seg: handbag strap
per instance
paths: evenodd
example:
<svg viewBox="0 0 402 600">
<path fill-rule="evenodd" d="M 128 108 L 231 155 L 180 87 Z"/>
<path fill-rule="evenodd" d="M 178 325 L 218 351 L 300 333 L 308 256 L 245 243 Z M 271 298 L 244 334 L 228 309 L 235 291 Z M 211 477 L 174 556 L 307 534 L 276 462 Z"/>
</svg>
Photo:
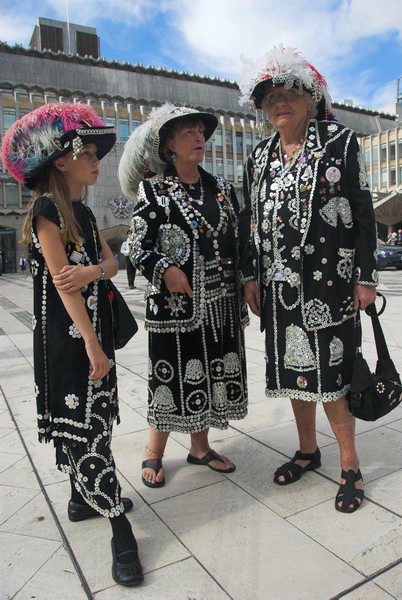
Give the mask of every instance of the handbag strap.
<svg viewBox="0 0 402 600">
<path fill-rule="evenodd" d="M 378 314 L 376 307 L 374 303 L 368 306 L 365 311 L 367 315 L 371 318 L 374 334 L 378 358 L 381 360 L 390 359 L 390 357 L 388 349 L 382 329 L 378 316 L 383 313 L 386 305 L 386 301 L 384 296 L 377 291 L 377 296 L 381 296 L 383 300 L 383 304 Z"/>
</svg>

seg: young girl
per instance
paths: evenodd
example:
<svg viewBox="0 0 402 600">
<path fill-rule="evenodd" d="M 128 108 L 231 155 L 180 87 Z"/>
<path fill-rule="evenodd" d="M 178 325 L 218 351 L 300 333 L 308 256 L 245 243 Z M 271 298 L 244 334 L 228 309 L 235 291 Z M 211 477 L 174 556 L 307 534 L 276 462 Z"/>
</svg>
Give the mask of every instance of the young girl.
<svg viewBox="0 0 402 600">
<path fill-rule="evenodd" d="M 43 442 L 55 441 L 57 468 L 71 476 L 71 498 L 68 505 L 68 516 L 73 522 L 101 515 L 109 518 L 113 530 L 112 547 L 112 576 L 118 584 L 132 586 L 144 579 L 135 538 L 124 512 L 131 509 L 133 505 L 130 499 L 121 497 L 110 445 L 113 421 L 119 415 L 110 306 L 105 281 L 116 274 L 117 267 L 111 250 L 98 229 L 92 212 L 81 200 L 86 186 L 96 184 L 100 159 L 110 151 L 116 141 L 114 129 L 105 127 L 91 107 L 85 105 L 49 104 L 38 108 L 13 124 L 5 135 L 2 150 L 3 163 L 14 178 L 35 192 L 25 221 L 23 242 L 32 244 L 32 272 L 34 284 L 34 370 L 39 438 Z"/>
</svg>

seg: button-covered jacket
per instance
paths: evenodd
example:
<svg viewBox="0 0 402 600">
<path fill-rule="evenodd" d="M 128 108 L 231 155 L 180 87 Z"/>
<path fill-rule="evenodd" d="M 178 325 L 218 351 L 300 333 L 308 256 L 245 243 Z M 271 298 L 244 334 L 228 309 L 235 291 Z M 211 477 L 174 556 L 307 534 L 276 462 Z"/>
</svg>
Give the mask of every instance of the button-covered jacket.
<svg viewBox="0 0 402 600">
<path fill-rule="evenodd" d="M 372 202 L 356 136 L 352 130 L 336 122 L 311 120 L 307 130 L 306 151 L 297 163 L 294 172 L 296 197 L 303 205 L 303 218 L 298 221 L 300 236 L 301 303 L 304 326 L 309 330 L 315 330 L 339 324 L 353 316 L 353 283 L 375 285 L 379 282 L 376 264 L 376 229 Z M 276 270 L 271 244 L 263 241 L 269 240 L 270 232 L 266 220 L 267 190 L 286 196 L 286 190 L 274 183 L 271 174 L 272 153 L 276 147 L 279 137 L 278 132 L 259 144 L 250 155 L 245 165 L 244 184 L 245 205 L 239 219 L 241 257 L 240 264 L 242 281 L 255 279 L 261 288 L 261 302 L 265 302 L 265 291 Z"/>
<path fill-rule="evenodd" d="M 151 332 L 182 332 L 191 331 L 199 327 L 205 318 L 208 303 L 226 295 L 229 288 L 233 288 L 233 271 L 235 275 L 235 288 L 232 292 L 238 299 L 239 312 L 245 317 L 245 305 L 240 309 L 241 288 L 239 270 L 238 227 L 238 205 L 233 187 L 222 178 L 213 176 L 199 168 L 203 177 L 214 190 L 227 214 L 228 226 L 233 229 L 233 248 L 232 257 L 226 258 L 222 266 L 218 261 L 208 260 L 201 251 L 199 242 L 200 232 L 197 220 L 188 208 L 189 198 L 174 171 L 168 168 L 165 173 L 141 182 L 138 192 L 138 200 L 133 212 L 131 229 L 132 233 L 129 239 L 131 261 L 148 280 L 146 295 L 147 301 L 145 326 Z M 184 294 L 170 292 L 164 284 L 163 275 L 167 268 L 173 265 L 183 270 L 193 291 L 193 299 Z M 225 275 L 228 281 L 226 286 Z"/>
</svg>

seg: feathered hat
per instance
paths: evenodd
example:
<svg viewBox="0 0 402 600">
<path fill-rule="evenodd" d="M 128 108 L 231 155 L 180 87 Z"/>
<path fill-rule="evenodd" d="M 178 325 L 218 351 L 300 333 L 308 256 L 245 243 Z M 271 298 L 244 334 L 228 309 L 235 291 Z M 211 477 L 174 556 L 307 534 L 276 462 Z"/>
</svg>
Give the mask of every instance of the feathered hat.
<svg viewBox="0 0 402 600">
<path fill-rule="evenodd" d="M 199 120 L 203 123 L 205 128 L 204 132 L 205 140 L 209 139 L 215 130 L 218 123 L 217 117 L 210 113 L 197 111 L 196 109 L 166 103 L 151 112 L 144 123 L 134 130 L 125 144 L 124 151 L 119 164 L 118 176 L 123 193 L 127 196 L 135 199 L 139 183 L 149 171 L 155 174 L 163 172 L 169 159 L 162 152 L 170 130 L 179 121 L 187 119 Z"/>
<path fill-rule="evenodd" d="M 239 78 L 238 82 L 242 95 L 239 101 L 241 105 L 248 105 L 259 110 L 267 87 L 279 85 L 287 89 L 298 87 L 301 93 L 304 90 L 310 93 L 317 106 L 318 112 L 317 119 L 323 119 L 331 110 L 331 100 L 325 79 L 316 68 L 306 61 L 296 49 L 281 46 L 274 47 L 256 62 L 242 57 L 245 66 Z"/>
<path fill-rule="evenodd" d="M 114 128 L 106 127 L 90 106 L 83 104 L 52 103 L 41 106 L 14 122 L 4 136 L 1 152 L 1 160 L 14 179 L 31 189 L 35 189 L 41 182 L 45 176 L 48 168 L 54 160 L 68 153 L 73 151 L 73 158 L 77 159 L 86 144 L 95 143 L 97 147 L 97 155 L 99 159 L 103 158 L 114 146 L 116 139 Z"/>
</svg>

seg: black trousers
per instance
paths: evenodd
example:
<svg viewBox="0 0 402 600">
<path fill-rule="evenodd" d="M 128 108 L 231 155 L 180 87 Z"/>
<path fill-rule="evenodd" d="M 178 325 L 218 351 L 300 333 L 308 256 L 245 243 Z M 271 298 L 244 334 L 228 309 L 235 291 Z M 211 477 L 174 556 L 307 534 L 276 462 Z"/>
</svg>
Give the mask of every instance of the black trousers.
<svg viewBox="0 0 402 600">
<path fill-rule="evenodd" d="M 135 278 L 136 270 L 131 261 L 128 255 L 125 258 L 126 264 L 126 268 L 128 283 L 129 287 L 134 286 L 134 282 Z"/>
</svg>

